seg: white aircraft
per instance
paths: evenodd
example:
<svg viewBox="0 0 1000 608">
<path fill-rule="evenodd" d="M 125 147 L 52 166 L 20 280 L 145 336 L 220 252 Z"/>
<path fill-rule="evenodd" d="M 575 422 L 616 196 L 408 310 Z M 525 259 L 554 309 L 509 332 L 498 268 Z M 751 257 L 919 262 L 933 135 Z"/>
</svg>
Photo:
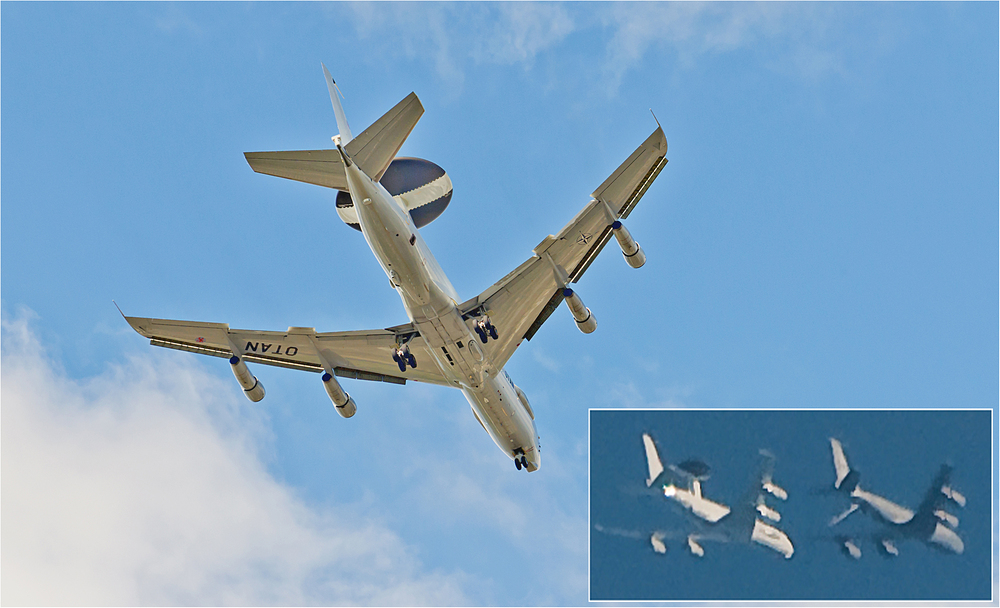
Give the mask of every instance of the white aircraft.
<svg viewBox="0 0 1000 608">
<path fill-rule="evenodd" d="M 875 535 L 876 545 L 884 556 L 898 556 L 897 540 L 904 538 L 917 538 L 944 550 L 960 554 L 964 552 L 964 543 L 954 530 L 958 525 L 958 518 L 944 509 L 948 500 L 964 508 L 966 501 L 964 496 L 950 486 L 951 467 L 943 464 L 916 512 L 881 496 L 865 490 L 859 484 L 860 475 L 849 467 L 841 442 L 830 437 L 831 448 L 836 476 L 834 488 L 850 498 L 851 504 L 846 510 L 833 518 L 829 523 L 832 528 L 857 510 L 864 510 L 884 525 L 884 532 Z M 837 540 L 845 554 L 854 559 L 860 559 L 861 551 L 857 540 L 848 536 L 838 536 Z"/>
<path fill-rule="evenodd" d="M 761 450 L 762 466 L 747 497 L 733 509 L 728 506 L 705 497 L 702 492 L 702 482 L 708 478 L 709 467 L 701 461 L 689 460 L 664 468 L 652 437 L 648 434 L 642 434 L 649 473 L 646 483 L 647 487 L 661 486 L 664 496 L 680 505 L 696 517 L 696 530 L 685 535 L 686 545 L 693 556 L 704 557 L 704 550 L 699 541 L 744 542 L 748 540 L 762 545 L 780 553 L 787 559 L 793 555 L 794 547 L 788 536 L 772 524 L 781 520 L 780 512 L 767 505 L 765 493 L 782 500 L 787 500 L 787 492 L 773 482 L 773 457 L 769 452 Z M 663 540 L 676 535 L 665 530 L 652 533 L 650 541 L 656 553 L 667 553 L 667 547 Z"/>
<path fill-rule="evenodd" d="M 229 359 L 234 374 L 251 402 L 264 398 L 264 388 L 246 366 L 246 361 L 321 373 L 324 388 L 342 416 L 349 419 L 356 411 L 356 405 L 336 377 L 404 384 L 409 380 L 459 388 L 465 394 L 479 423 L 519 470 L 535 471 L 540 467 L 539 442 L 530 405 L 523 391 L 512 382 L 503 367 L 523 339 L 530 339 L 563 300 L 583 333 L 591 333 L 597 321 L 572 288 L 614 235 L 629 266 L 639 268 L 646 256 L 622 224 L 666 164 L 667 141 L 660 125 L 593 193 L 590 201 L 556 236 L 549 235 L 534 249 L 531 257 L 478 296 L 462 302 L 417 229 L 436 218 L 452 199 L 451 180 L 439 166 L 421 159 L 394 157 L 424 111 L 414 92 L 354 138 L 339 100 L 337 84 L 323 66 L 339 132 L 333 139 L 336 148 L 324 150 L 246 153 L 246 159 L 254 171 L 338 190 L 336 209 L 342 220 L 360 230 L 401 299 L 410 322 L 385 329 L 341 332 L 317 332 L 314 328 L 289 327 L 287 331 L 255 331 L 232 329 L 227 324 L 126 317 L 130 325 L 153 345 Z"/>
</svg>

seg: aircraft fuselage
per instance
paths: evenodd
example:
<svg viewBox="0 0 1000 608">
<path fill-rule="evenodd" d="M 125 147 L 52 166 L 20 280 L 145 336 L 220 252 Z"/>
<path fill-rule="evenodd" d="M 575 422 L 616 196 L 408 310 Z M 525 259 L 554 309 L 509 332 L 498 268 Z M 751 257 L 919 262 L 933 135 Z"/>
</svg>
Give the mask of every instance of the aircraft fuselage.
<svg viewBox="0 0 1000 608">
<path fill-rule="evenodd" d="M 347 181 L 364 237 L 397 292 L 410 319 L 433 355 L 434 361 L 446 378 L 464 393 L 477 418 L 500 449 L 513 459 L 524 455 L 529 472 L 540 467 L 537 432 L 532 417 L 521 402 L 510 378 L 501 368 L 494 368 L 479 343 L 479 339 L 459 309 L 457 293 L 424 241 L 407 211 L 395 201 L 382 185 L 365 174 L 345 156 Z M 420 361 L 423 366 L 432 362 Z"/>
</svg>

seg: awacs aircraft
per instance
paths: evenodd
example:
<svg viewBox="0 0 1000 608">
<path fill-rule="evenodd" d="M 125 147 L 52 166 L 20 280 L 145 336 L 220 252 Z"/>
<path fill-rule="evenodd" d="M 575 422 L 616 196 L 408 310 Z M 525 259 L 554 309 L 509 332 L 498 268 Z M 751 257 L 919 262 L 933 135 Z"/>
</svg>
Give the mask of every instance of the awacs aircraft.
<svg viewBox="0 0 1000 608">
<path fill-rule="evenodd" d="M 246 361 L 320 373 L 324 387 L 339 413 L 347 419 L 356 413 L 356 403 L 339 384 L 338 377 L 403 384 L 409 380 L 459 388 L 466 395 L 474 414 L 498 447 L 521 469 L 536 471 L 541 464 L 533 412 L 524 393 L 502 369 L 522 340 L 531 338 L 563 300 L 583 333 L 594 332 L 597 320 L 572 288 L 613 236 L 617 241 L 628 264 L 636 269 L 645 263 L 645 254 L 622 224 L 666 164 L 667 141 L 660 125 L 593 193 L 590 201 L 557 235 L 544 237 L 530 258 L 478 296 L 462 301 L 417 230 L 437 217 L 452 199 L 451 180 L 440 167 L 424 159 L 394 158 L 424 110 L 413 92 L 357 136 L 353 136 L 339 99 L 337 85 L 323 66 L 339 132 L 333 139 L 335 148 L 326 150 L 246 153 L 246 159 L 254 171 L 338 190 L 335 208 L 343 221 L 361 232 L 402 301 L 410 322 L 385 329 L 339 332 L 317 332 L 314 328 L 289 327 L 287 331 L 256 331 L 232 329 L 226 324 L 125 317 L 132 327 L 154 345 L 229 359 L 232 370 L 251 402 L 264 398 L 264 387 L 247 367 Z"/>
<path fill-rule="evenodd" d="M 864 510 L 883 524 L 883 532 L 873 535 L 878 549 L 886 556 L 897 556 L 899 552 L 896 544 L 899 539 L 916 538 L 944 550 L 960 554 L 964 551 L 964 543 L 954 530 L 958 525 L 958 518 L 943 509 L 949 501 L 964 508 L 966 498 L 950 485 L 951 466 L 943 465 L 927 491 L 923 500 L 915 512 L 888 499 L 863 489 L 859 484 L 859 473 L 850 468 L 841 442 L 831 437 L 830 441 L 836 477 L 834 488 L 851 499 L 851 504 L 846 510 L 832 519 L 829 524 L 832 528 L 857 510 Z M 845 554 L 855 559 L 861 558 L 861 550 L 856 539 L 841 535 L 837 540 Z"/>
<path fill-rule="evenodd" d="M 652 437 L 648 434 L 642 435 L 649 472 L 646 487 L 661 486 L 664 496 L 680 505 L 694 516 L 695 529 L 683 536 L 690 554 L 700 557 L 704 556 L 704 550 L 699 541 L 739 542 L 755 542 L 780 553 L 787 559 L 793 555 L 794 547 L 788 536 L 772 524 L 781 520 L 779 512 L 766 504 L 766 493 L 782 500 L 787 500 L 787 492 L 773 482 L 774 456 L 762 450 L 762 464 L 749 493 L 733 508 L 708 498 L 702 494 L 702 482 L 708 478 L 709 468 L 705 463 L 697 460 L 689 460 L 664 468 Z M 649 540 L 657 553 L 666 553 L 667 547 L 663 541 L 676 535 L 666 531 L 656 531 Z"/>
</svg>

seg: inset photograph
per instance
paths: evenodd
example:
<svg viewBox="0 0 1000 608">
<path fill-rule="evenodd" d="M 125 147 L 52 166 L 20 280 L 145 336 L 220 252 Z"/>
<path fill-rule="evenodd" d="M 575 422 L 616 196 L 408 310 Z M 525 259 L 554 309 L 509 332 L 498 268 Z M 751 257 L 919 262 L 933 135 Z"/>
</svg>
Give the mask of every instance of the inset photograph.
<svg viewBox="0 0 1000 608">
<path fill-rule="evenodd" d="M 591 409 L 590 414 L 590 600 L 595 601 L 813 600 L 992 600 L 991 559 L 995 535 L 992 530 L 993 411 L 989 410 L 657 410 Z"/>
</svg>

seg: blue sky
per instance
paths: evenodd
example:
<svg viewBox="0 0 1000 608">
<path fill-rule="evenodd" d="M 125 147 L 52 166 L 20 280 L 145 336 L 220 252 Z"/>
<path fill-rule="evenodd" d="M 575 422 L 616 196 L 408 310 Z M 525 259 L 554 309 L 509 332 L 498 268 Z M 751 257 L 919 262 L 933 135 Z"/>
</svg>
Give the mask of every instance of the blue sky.
<svg viewBox="0 0 1000 608">
<path fill-rule="evenodd" d="M 996 3 L 790 4 L 629 4 L 9 3 L 0 4 L 2 364 L 3 603 L 306 604 L 580 604 L 588 600 L 588 407 L 892 408 L 993 407 L 998 403 L 998 9 Z M 348 384 L 360 410 L 353 420 L 339 419 L 313 375 L 257 368 L 269 394 L 256 406 L 244 400 L 223 361 L 155 349 L 124 325 L 110 299 L 131 315 L 214 321 L 257 330 L 309 325 L 325 331 L 387 327 L 406 317 L 361 235 L 339 222 L 329 190 L 252 173 L 243 151 L 326 148 L 336 128 L 319 63 L 332 69 L 355 132 L 414 90 L 427 110 L 400 153 L 430 159 L 447 170 L 456 190 L 449 210 L 421 232 L 462 297 L 474 296 L 526 259 L 545 235 L 556 232 L 587 202 L 589 194 L 653 129 L 652 107 L 670 142 L 669 163 L 627 223 L 650 260 L 634 272 L 609 248 L 577 287 L 600 325 L 585 337 L 560 309 L 506 367 L 536 411 L 545 462 L 539 474 L 518 475 L 477 424 L 460 393 L 434 387 Z"/>
</svg>

